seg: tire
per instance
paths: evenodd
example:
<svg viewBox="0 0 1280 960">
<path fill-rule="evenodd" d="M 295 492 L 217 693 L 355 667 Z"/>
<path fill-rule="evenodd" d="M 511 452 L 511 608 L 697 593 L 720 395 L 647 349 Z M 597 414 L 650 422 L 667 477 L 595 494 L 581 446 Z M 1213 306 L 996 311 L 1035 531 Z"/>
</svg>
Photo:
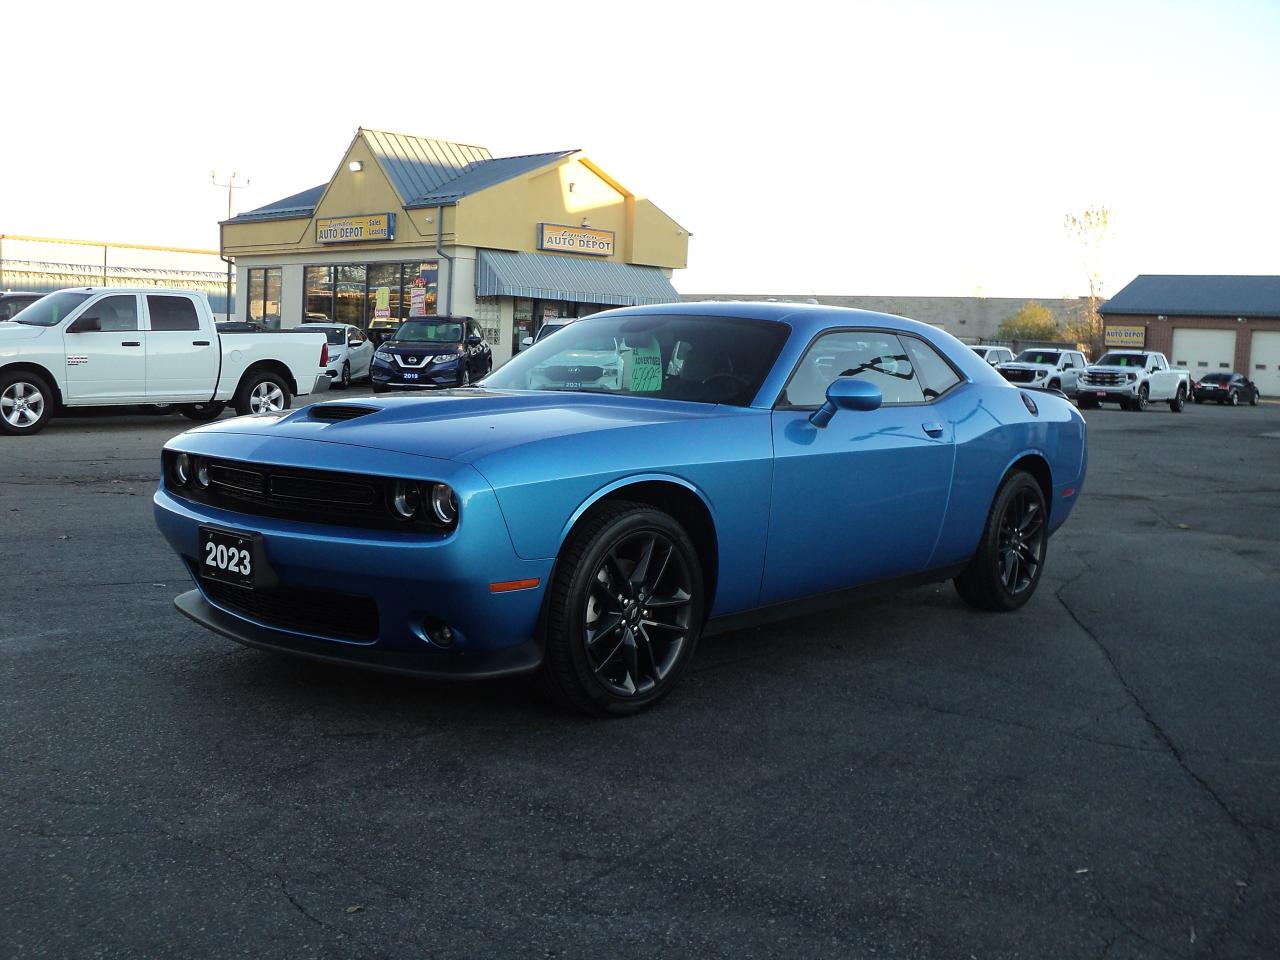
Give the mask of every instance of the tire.
<svg viewBox="0 0 1280 960">
<path fill-rule="evenodd" d="M 1146 410 L 1149 400 L 1149 389 L 1147 384 L 1142 384 L 1138 390 L 1136 400 L 1132 405 L 1131 409 L 1141 412 Z"/>
<path fill-rule="evenodd" d="M 695 547 L 684 529 L 669 514 L 642 503 L 608 500 L 580 523 L 560 553 L 548 592 L 545 627 L 546 651 L 540 678 L 545 693 L 567 707 L 596 716 L 633 715 L 653 705 L 670 691 L 692 658 L 702 626 L 705 601 L 702 572 Z M 591 628 L 609 618 L 614 621 L 608 626 Z"/>
<path fill-rule="evenodd" d="M 1185 399 L 1185 393 L 1183 387 L 1179 386 L 1175 397 L 1169 401 L 1169 407 L 1172 412 L 1179 413 L 1183 410 Z"/>
<path fill-rule="evenodd" d="M 1227 401 L 1228 405 L 1235 407 L 1239 405 L 1239 398 L 1238 391 L 1232 390 L 1229 394 Z"/>
<path fill-rule="evenodd" d="M 462 371 L 459 376 L 458 387 L 469 387 L 471 382 L 469 367 L 464 364 Z"/>
<path fill-rule="evenodd" d="M 340 374 L 340 380 L 339 385 L 341 389 L 349 389 L 351 385 L 351 372 L 349 362 L 344 361 Z"/>
<path fill-rule="evenodd" d="M 41 431 L 50 419 L 57 403 L 54 390 L 43 376 L 23 370 L 0 374 L 0 432 L 11 435 L 32 435 Z"/>
<path fill-rule="evenodd" d="M 1036 590 L 1043 571 L 1048 542 L 1047 511 L 1044 495 L 1037 481 L 1028 472 L 1017 470 L 1009 474 L 998 491 L 987 518 L 977 551 L 967 567 L 954 581 L 958 593 L 966 603 L 980 610 L 1006 612 L 1017 609 L 1027 602 Z"/>
<path fill-rule="evenodd" d="M 226 402 L 218 401 L 213 401 L 208 403 L 194 404 L 185 404 L 180 406 L 179 411 L 185 418 L 198 422 L 212 421 L 220 416 L 227 406 Z"/>
<path fill-rule="evenodd" d="M 1057 379 L 1053 379 L 1047 385 L 1050 389 L 1061 390 L 1061 382 Z"/>
<path fill-rule="evenodd" d="M 1255 388 L 1248 403 L 1252 406 L 1257 406 L 1259 402 L 1260 395 L 1257 389 Z"/>
<path fill-rule="evenodd" d="M 237 414 L 242 416 L 251 414 L 280 411 L 290 408 L 292 398 L 289 386 L 279 375 L 269 371 L 260 371 L 246 376 L 239 386 L 233 401 Z"/>
</svg>

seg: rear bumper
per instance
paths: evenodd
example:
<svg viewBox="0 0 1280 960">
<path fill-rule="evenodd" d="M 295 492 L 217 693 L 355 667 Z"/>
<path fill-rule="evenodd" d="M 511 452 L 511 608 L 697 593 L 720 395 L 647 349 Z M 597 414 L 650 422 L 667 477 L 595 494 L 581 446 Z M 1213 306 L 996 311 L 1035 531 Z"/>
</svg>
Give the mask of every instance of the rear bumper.
<svg viewBox="0 0 1280 960">
<path fill-rule="evenodd" d="M 311 386 L 310 390 L 306 391 L 307 394 L 315 394 L 327 391 L 330 385 L 330 382 L 327 371 L 317 374 L 314 382 Z"/>
</svg>

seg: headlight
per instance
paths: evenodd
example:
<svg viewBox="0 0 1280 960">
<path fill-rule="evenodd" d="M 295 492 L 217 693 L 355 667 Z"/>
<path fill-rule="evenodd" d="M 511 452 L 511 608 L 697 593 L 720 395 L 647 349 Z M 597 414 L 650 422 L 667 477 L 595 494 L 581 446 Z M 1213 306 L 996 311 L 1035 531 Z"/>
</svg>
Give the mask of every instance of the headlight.
<svg viewBox="0 0 1280 960">
<path fill-rule="evenodd" d="M 1131 382 L 1137 380 L 1137 374 L 1132 372 L 1126 374 L 1126 379 Z"/>
<path fill-rule="evenodd" d="M 181 487 L 186 486 L 191 477 L 192 463 L 192 458 L 186 453 L 179 453 L 175 458 L 173 462 L 172 476 L 176 485 Z"/>
<path fill-rule="evenodd" d="M 393 354 L 385 350 L 380 349 L 374 352 L 375 359 L 381 360 L 387 362 L 392 362 L 393 358 Z"/>
<path fill-rule="evenodd" d="M 194 475 L 196 484 L 199 488 L 208 488 L 210 481 L 208 462 L 202 458 L 196 460 L 196 466 Z"/>
<path fill-rule="evenodd" d="M 392 507 L 397 516 L 403 519 L 412 519 L 418 512 L 422 504 L 422 496 L 418 483 L 414 481 L 399 480 L 394 483 L 392 498 Z"/>
<path fill-rule="evenodd" d="M 432 511 L 439 522 L 447 526 L 456 523 L 458 516 L 458 501 L 455 493 L 448 485 L 438 483 L 433 485 L 431 493 L 431 499 Z"/>
<path fill-rule="evenodd" d="M 437 355 L 427 358 L 427 361 L 432 362 L 438 365 L 447 363 L 459 359 L 459 355 L 455 354 L 445 354 L 441 355 Z"/>
</svg>

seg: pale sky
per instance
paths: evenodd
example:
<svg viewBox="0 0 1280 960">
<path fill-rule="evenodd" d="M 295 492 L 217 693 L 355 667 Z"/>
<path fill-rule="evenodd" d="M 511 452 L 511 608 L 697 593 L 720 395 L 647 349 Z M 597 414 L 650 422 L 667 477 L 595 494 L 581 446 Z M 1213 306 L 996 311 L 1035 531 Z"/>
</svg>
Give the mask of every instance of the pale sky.
<svg viewBox="0 0 1280 960">
<path fill-rule="evenodd" d="M 482 144 L 499 156 L 578 147 L 691 231 L 689 269 L 675 274 L 681 292 L 1057 297 L 1086 291 L 1085 268 L 1062 226 L 1066 213 L 1101 204 L 1113 210 L 1113 227 L 1100 256 L 1105 292 L 1113 293 L 1138 273 L 1280 273 L 1280 2 L 773 2 L 543 2 L 278 4 L 9 3 L 3 16 L 5 145 L 0 150 L 0 233 L 214 248 L 227 196 L 209 184 L 210 169 L 251 180 L 234 198 L 239 212 L 327 181 L 358 126 Z"/>
</svg>

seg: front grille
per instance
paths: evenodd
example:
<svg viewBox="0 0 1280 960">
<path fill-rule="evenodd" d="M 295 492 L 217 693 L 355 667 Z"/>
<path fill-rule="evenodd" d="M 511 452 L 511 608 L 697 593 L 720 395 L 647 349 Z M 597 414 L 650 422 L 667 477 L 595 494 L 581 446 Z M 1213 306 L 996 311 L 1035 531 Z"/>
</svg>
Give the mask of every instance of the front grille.
<svg viewBox="0 0 1280 960">
<path fill-rule="evenodd" d="M 199 585 L 210 600 L 222 607 L 271 627 L 332 638 L 370 643 L 378 638 L 379 618 L 377 605 L 370 597 L 317 590 L 283 587 L 268 591 L 255 591 L 202 578 Z"/>
<path fill-rule="evenodd" d="M 204 490 L 194 486 L 176 487 L 168 480 L 172 475 L 172 452 L 165 452 L 165 488 L 176 497 L 242 514 L 305 522 L 387 530 L 416 534 L 444 532 L 427 518 L 410 522 L 399 519 L 390 509 L 395 480 L 383 477 L 197 458 L 208 467 L 209 485 Z"/>
<path fill-rule="evenodd" d="M 1091 371 L 1081 375 L 1081 382 L 1096 386 L 1112 386 L 1121 384 L 1126 382 L 1126 375 L 1121 373 L 1102 371 Z"/>
<path fill-rule="evenodd" d="M 1011 382 L 1020 383 L 1031 383 L 1035 378 L 1035 371 L 1030 370 L 1012 369 L 1002 369 L 1001 372 L 1005 379 Z"/>
<path fill-rule="evenodd" d="M 547 379 L 554 382 L 593 382 L 603 377 L 606 371 L 603 367 L 596 365 L 552 365 L 545 368 L 543 372 Z"/>
</svg>

